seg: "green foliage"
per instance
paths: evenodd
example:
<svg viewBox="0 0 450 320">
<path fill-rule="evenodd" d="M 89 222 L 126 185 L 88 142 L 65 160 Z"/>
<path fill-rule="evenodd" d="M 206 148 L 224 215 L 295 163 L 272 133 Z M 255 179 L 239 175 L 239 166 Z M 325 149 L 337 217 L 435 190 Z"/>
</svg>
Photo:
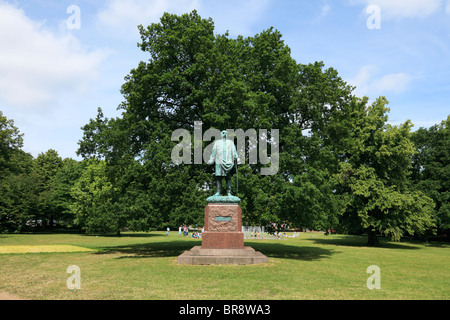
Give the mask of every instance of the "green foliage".
<svg viewBox="0 0 450 320">
<path fill-rule="evenodd" d="M 384 98 L 380 98 L 368 107 L 364 107 L 366 103 L 365 99 L 355 101 L 356 116 L 353 120 L 355 124 L 347 129 L 348 139 L 338 146 L 342 154 L 339 171 L 334 177 L 338 181 L 337 190 L 346 205 L 342 207 L 341 227 L 354 232 L 360 230 L 368 232 L 369 236 L 369 244 L 375 244 L 375 235 L 380 234 L 389 235 L 392 240 L 399 240 L 405 234 L 411 235 L 429 230 L 435 225 L 431 214 L 433 207 L 432 200 L 420 192 L 416 192 L 410 188 L 409 177 L 411 165 L 411 158 L 415 152 L 414 146 L 410 139 L 410 131 L 411 125 L 409 121 L 398 127 L 387 124 L 387 115 L 388 109 L 384 106 L 387 102 Z"/>
<path fill-rule="evenodd" d="M 38 210 L 37 201 L 39 192 L 38 189 L 38 181 L 36 175 L 33 171 L 34 165 L 32 156 L 24 152 L 20 149 L 23 144 L 23 137 L 18 128 L 14 126 L 13 120 L 8 120 L 0 110 L 0 214 L 0 232 L 19 232 L 25 230 L 29 227 L 28 221 L 35 221 L 38 217 Z"/>
<path fill-rule="evenodd" d="M 75 183 L 71 191 L 71 195 L 75 201 L 72 205 L 72 210 L 76 215 L 75 223 L 81 225 L 83 229 L 90 233 L 102 233 L 117 232 L 124 227 L 121 217 L 121 213 L 120 209 L 116 204 L 117 190 L 113 187 L 112 183 L 108 181 L 106 174 L 106 165 L 104 161 L 91 160 L 86 167 L 81 176 Z"/>
<path fill-rule="evenodd" d="M 10 169 L 14 164 L 11 158 L 18 149 L 19 151 L 23 144 L 23 134 L 21 134 L 18 128 L 14 126 L 14 120 L 8 119 L 0 110 L 0 173 L 1 175 L 5 174 L 5 170 Z"/>
<path fill-rule="evenodd" d="M 2 195 L 0 201 L 0 231 L 5 232 L 18 232 L 27 231 L 37 224 L 41 215 L 38 208 L 39 194 L 39 181 L 35 173 L 29 174 L 9 174 L 0 181 L 0 194 Z"/>
<path fill-rule="evenodd" d="M 309 156 L 308 139 L 302 135 L 302 130 L 326 126 L 332 114 L 346 107 L 352 88 L 346 85 L 333 69 L 324 70 L 323 62 L 300 66 L 293 59 L 279 32 L 271 28 L 252 37 L 231 39 L 228 34 L 214 35 L 214 25 L 211 19 L 203 19 L 194 11 L 180 16 L 165 14 L 160 21 L 147 27 L 139 26 L 142 41 L 138 46 L 149 55 L 149 59 L 130 72 L 122 89 L 125 100 L 119 108 L 123 110 L 122 118 L 106 119 L 100 109 L 97 118 L 84 127 L 84 134 L 78 153 L 86 158 L 94 157 L 106 160 L 110 169 L 125 174 L 125 168 L 135 160 L 144 166 L 146 180 L 132 186 L 121 179 L 110 180 L 122 195 L 133 189 L 139 202 L 148 203 L 146 214 L 140 209 L 138 216 L 148 216 L 156 228 L 160 224 L 201 223 L 203 219 L 204 200 L 213 188 L 212 169 L 205 165 L 175 166 L 170 157 L 174 144 L 171 140 L 172 131 L 185 128 L 192 133 L 194 121 L 202 121 L 203 128 L 230 128 L 280 130 L 280 174 L 273 177 L 259 175 L 261 164 L 248 164 L 248 157 L 239 169 L 244 223 L 262 224 L 282 218 L 306 226 L 317 225 L 317 220 L 310 218 L 300 219 L 295 211 L 288 210 L 283 193 L 295 176 L 304 174 L 307 167 L 301 158 Z M 324 177 L 316 180 L 317 175 L 305 175 L 301 179 L 308 182 L 309 177 L 326 185 L 318 187 L 321 193 L 330 188 Z M 317 201 L 330 212 L 331 197 L 322 194 L 329 202 Z M 317 157 L 311 155 L 311 171 L 315 168 Z M 319 170 L 326 166 L 322 160 Z M 305 207 L 310 204 L 306 202 L 299 205 Z M 246 144 L 247 151 L 253 146 Z"/>
<path fill-rule="evenodd" d="M 67 158 L 62 161 L 61 167 L 53 177 L 53 187 L 51 196 L 51 200 L 57 214 L 58 215 L 54 218 L 58 220 L 58 225 L 62 226 L 71 227 L 75 226 L 74 221 L 74 213 L 71 208 L 75 201 L 71 194 L 71 190 L 84 171 L 86 166 L 86 162 L 80 162 Z"/>
<path fill-rule="evenodd" d="M 68 197 L 62 197 L 62 190 L 69 188 L 65 185 L 73 182 L 64 170 L 68 162 L 75 166 L 76 161 L 67 159 L 63 161 L 54 149 L 38 155 L 36 159 L 21 149 L 23 141 L 18 129 L 13 126 L 13 121 L 5 118 L 0 111 L 0 134 L 1 138 L 0 171 L 0 232 L 21 232 L 37 230 L 37 228 L 53 227 L 56 220 L 60 224 L 64 221 L 73 221 L 73 214 L 67 209 L 68 205 L 66 201 L 70 201 Z"/>
<path fill-rule="evenodd" d="M 418 151 L 413 160 L 413 168 L 412 179 L 417 190 L 421 191 L 433 199 L 435 206 L 434 215 L 438 228 L 442 231 L 450 229 L 450 115 L 446 120 L 437 125 L 432 126 L 428 129 L 420 128 L 412 135 L 412 139 Z"/>
<path fill-rule="evenodd" d="M 48 225 L 53 226 L 54 219 L 57 219 L 60 214 L 60 209 L 55 202 L 54 199 L 55 184 L 54 179 L 56 175 L 62 166 L 62 159 L 55 150 L 50 149 L 47 152 L 39 154 L 35 161 L 34 171 L 37 177 L 37 181 L 39 181 L 39 192 L 38 205 L 42 220 L 47 220 Z"/>
</svg>

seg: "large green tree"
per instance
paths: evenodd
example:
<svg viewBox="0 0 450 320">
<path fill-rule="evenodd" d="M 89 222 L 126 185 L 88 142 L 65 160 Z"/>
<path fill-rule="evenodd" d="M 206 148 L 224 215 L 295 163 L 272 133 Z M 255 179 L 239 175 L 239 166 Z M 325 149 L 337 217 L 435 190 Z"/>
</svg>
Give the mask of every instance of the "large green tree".
<svg viewBox="0 0 450 320">
<path fill-rule="evenodd" d="M 421 234 L 435 226 L 432 215 L 433 205 L 432 200 L 421 192 L 413 189 L 410 182 L 411 159 L 416 151 L 410 137 L 412 124 L 408 121 L 398 127 L 388 124 L 388 116 L 387 99 L 381 97 L 368 106 L 366 98 L 361 99 L 355 98 L 352 104 L 351 116 L 345 121 L 341 119 L 328 129 L 331 134 L 330 140 L 340 158 L 339 170 L 334 176 L 336 183 L 336 193 L 340 198 L 342 204 L 340 222 L 341 227 L 349 231 L 363 231 L 369 235 L 368 244 L 375 245 L 378 234 L 389 236 L 394 240 L 399 240 L 404 235 Z M 339 128 L 346 137 L 340 137 L 338 141 L 333 143 Z"/>
<path fill-rule="evenodd" d="M 59 170 L 61 169 L 63 160 L 58 154 L 58 152 L 50 148 L 48 151 L 39 153 L 35 161 L 34 171 L 39 182 L 39 193 L 38 204 L 40 215 L 42 220 L 45 220 L 45 224 L 49 226 L 54 226 L 54 222 L 60 215 L 61 210 L 55 201 L 54 195 L 55 187 L 55 178 Z"/>
<path fill-rule="evenodd" d="M 434 214 L 438 228 L 443 232 L 450 230 L 450 115 L 446 120 L 429 128 L 420 128 L 412 134 L 412 139 L 418 151 L 412 160 L 414 165 L 412 179 L 417 190 L 420 190 L 432 198 L 435 203 Z"/>
<path fill-rule="evenodd" d="M 75 225 L 74 221 L 75 217 L 72 207 L 75 201 L 71 193 L 72 189 L 77 181 L 82 175 L 88 162 L 82 161 L 78 161 L 68 158 L 62 160 L 60 168 L 52 178 L 52 191 L 50 196 L 50 200 L 54 208 L 53 210 L 54 218 L 57 219 L 59 226 L 68 227 L 74 227 Z"/>
<path fill-rule="evenodd" d="M 111 182 L 109 182 L 106 172 L 106 163 L 103 161 L 91 160 L 80 177 L 75 183 L 71 190 L 71 195 L 75 200 L 71 205 L 72 212 L 76 214 L 75 223 L 88 233 L 115 233 L 120 234 L 120 230 L 126 227 L 126 221 L 122 210 L 118 206 L 118 195 L 117 190 Z"/>
<path fill-rule="evenodd" d="M 0 110 L 0 215 L 0 232 L 19 232 L 29 229 L 32 225 L 31 221 L 36 221 L 39 213 L 37 202 L 39 191 L 38 187 L 39 181 L 33 172 L 34 164 L 33 157 L 21 149 L 23 145 L 23 135 L 15 125 L 13 120 L 7 118 Z"/>
<path fill-rule="evenodd" d="M 36 159 L 21 149 L 23 145 L 23 136 L 12 120 L 8 120 L 0 111 L 0 231 L 15 232 L 32 231 L 42 227 L 53 226 L 55 221 L 62 222 L 62 220 L 69 221 L 74 219 L 68 207 L 71 199 L 68 195 L 68 189 L 77 177 L 70 174 L 69 163 L 74 167 L 77 161 L 69 159 L 62 160 L 57 151 L 51 149 L 45 152 L 40 153 Z"/>
<path fill-rule="evenodd" d="M 26 174 L 25 172 L 18 174 L 8 174 L 0 183 L 0 232 L 21 232 L 34 230 L 35 227 L 42 224 L 41 216 L 41 212 L 38 205 L 39 201 L 39 179 L 35 173 Z"/>
<path fill-rule="evenodd" d="M 312 218 L 299 219 L 296 211 L 290 211 L 283 190 L 299 185 L 287 185 L 297 176 L 303 175 L 298 181 L 322 181 L 325 185 L 318 187 L 320 195 L 328 188 L 322 174 L 305 174 L 309 167 L 314 169 L 314 160 L 304 163 L 306 139 L 301 131 L 308 129 L 318 131 L 329 123 L 331 115 L 345 108 L 350 100 L 352 88 L 345 83 L 332 68 L 325 69 L 323 63 L 300 65 L 292 58 L 290 49 L 283 41 L 280 32 L 270 28 L 252 37 L 230 38 L 228 34 L 214 35 L 214 22 L 210 19 L 203 19 L 194 11 L 183 15 L 164 14 L 159 22 L 146 27 L 139 26 L 142 41 L 138 46 L 149 55 L 148 61 L 142 61 L 128 75 L 121 91 L 125 99 L 119 107 L 123 116 L 113 119 L 105 118 L 100 109 L 97 117 L 84 127 L 84 134 L 78 153 L 86 158 L 95 157 L 107 160 L 112 183 L 124 193 L 127 184 L 113 177 L 126 176 L 125 171 L 135 167 L 132 163 L 136 161 L 142 164 L 148 178 L 140 187 L 148 199 L 157 199 L 147 214 L 157 216 L 159 220 L 192 223 L 202 220 L 206 196 L 212 193 L 213 169 L 203 164 L 187 165 L 175 165 L 171 158 L 171 152 L 176 143 L 171 140 L 171 133 L 178 129 L 186 129 L 194 136 L 194 121 L 202 121 L 203 132 L 209 128 L 232 129 L 279 130 L 280 167 L 277 176 L 263 176 L 259 173 L 263 163 L 249 164 L 248 151 L 255 146 L 248 141 L 246 145 L 246 160 L 239 167 L 239 195 L 242 199 L 244 223 L 265 223 L 281 217 L 283 211 L 283 219 L 310 225 L 315 222 Z M 317 216 L 322 202 L 314 200 L 317 205 Z M 309 202 L 298 204 L 306 206 Z"/>
<path fill-rule="evenodd" d="M 244 223 L 291 222 L 298 226 L 324 229 L 339 226 L 343 230 L 369 233 L 369 243 L 373 244 L 377 234 L 386 234 L 397 240 L 403 235 L 422 232 L 433 225 L 430 214 L 432 206 L 431 200 L 419 192 L 412 192 L 408 180 L 414 147 L 410 140 L 410 122 L 396 128 L 387 124 L 387 100 L 381 97 L 369 107 L 366 100 L 353 97 L 353 88 L 340 78 L 336 70 L 324 67 L 323 62 L 300 65 L 292 58 L 290 50 L 277 30 L 270 28 L 254 36 L 230 38 L 228 34 L 214 35 L 214 21 L 201 17 L 195 11 L 182 15 L 164 14 L 159 22 L 146 27 L 139 26 L 141 37 L 140 49 L 149 54 L 149 61 L 142 61 L 128 75 L 121 91 L 125 99 L 120 106 L 122 117 L 106 119 L 100 109 L 97 117 L 84 127 L 84 136 L 78 152 L 86 158 L 93 157 L 106 160 L 109 181 L 120 197 L 137 199 L 138 206 L 132 206 L 140 225 L 202 221 L 204 200 L 213 190 L 212 168 L 202 163 L 188 164 L 175 164 L 171 156 L 175 143 L 171 140 L 173 131 L 185 128 L 192 136 L 187 151 L 192 162 L 197 140 L 193 141 L 195 121 L 201 121 L 204 132 L 208 128 L 279 131 L 279 167 L 276 175 L 261 175 L 263 162 L 249 163 L 249 153 L 256 145 L 249 138 L 245 147 L 245 161 L 239 167 L 239 191 Z"/>
</svg>

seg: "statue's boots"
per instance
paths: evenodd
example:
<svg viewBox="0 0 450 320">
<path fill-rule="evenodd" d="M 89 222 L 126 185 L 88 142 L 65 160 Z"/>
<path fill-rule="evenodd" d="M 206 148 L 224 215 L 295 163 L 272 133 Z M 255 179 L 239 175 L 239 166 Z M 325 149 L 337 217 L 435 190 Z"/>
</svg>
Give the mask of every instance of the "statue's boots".
<svg viewBox="0 0 450 320">
<path fill-rule="evenodd" d="M 227 179 L 226 184 L 226 191 L 228 196 L 231 196 L 231 179 Z"/>
<path fill-rule="evenodd" d="M 221 179 L 217 179 L 216 183 L 217 191 L 215 195 L 216 196 L 220 196 L 221 190 Z"/>
</svg>

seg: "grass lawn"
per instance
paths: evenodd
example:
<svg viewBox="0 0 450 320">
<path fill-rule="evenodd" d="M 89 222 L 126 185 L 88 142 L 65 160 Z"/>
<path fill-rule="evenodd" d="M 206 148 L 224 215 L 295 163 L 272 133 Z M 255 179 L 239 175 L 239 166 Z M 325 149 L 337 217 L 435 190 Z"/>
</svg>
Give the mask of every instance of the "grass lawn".
<svg viewBox="0 0 450 320">
<path fill-rule="evenodd" d="M 275 240 L 246 240 L 245 244 L 270 257 L 267 264 L 238 266 L 234 265 L 193 266 L 177 264 L 177 256 L 196 245 L 201 245 L 201 241 L 178 236 L 175 231 L 166 237 L 165 232 L 125 233 L 122 237 L 92 236 L 73 234 L 0 234 L 0 292 L 11 294 L 27 299 L 126 299 L 211 300 L 320 299 L 391 299 L 395 300 L 414 299 L 437 300 L 450 299 L 450 245 L 446 243 L 396 242 L 381 241 L 382 247 L 365 247 L 366 236 L 332 235 L 328 236 L 318 233 L 300 233 L 300 237 Z M 81 289 L 70 291 L 66 284 L 69 274 L 65 272 L 70 265 L 77 265 L 81 271 Z M 381 289 L 368 290 L 366 283 L 369 275 L 366 271 L 370 265 L 379 266 L 381 273 Z"/>
</svg>

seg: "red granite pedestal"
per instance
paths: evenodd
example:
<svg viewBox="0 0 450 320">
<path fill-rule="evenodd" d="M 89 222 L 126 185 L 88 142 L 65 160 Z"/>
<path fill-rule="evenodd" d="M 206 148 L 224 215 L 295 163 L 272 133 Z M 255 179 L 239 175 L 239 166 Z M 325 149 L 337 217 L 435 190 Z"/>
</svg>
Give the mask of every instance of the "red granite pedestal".
<svg viewBox="0 0 450 320">
<path fill-rule="evenodd" d="M 202 246 L 197 246 L 179 256 L 177 260 L 178 264 L 249 264 L 264 263 L 268 262 L 268 258 L 259 252 L 255 251 L 253 248 L 244 246 L 244 235 L 242 231 L 241 217 L 242 213 L 240 206 L 234 203 L 209 203 L 205 210 L 205 229 L 202 235 Z"/>
<path fill-rule="evenodd" d="M 242 214 L 242 210 L 238 204 L 230 204 L 210 203 L 205 209 L 205 229 L 202 235 L 202 248 L 209 249 L 244 249 L 244 236 L 242 232 L 242 226 L 241 222 Z"/>
</svg>

